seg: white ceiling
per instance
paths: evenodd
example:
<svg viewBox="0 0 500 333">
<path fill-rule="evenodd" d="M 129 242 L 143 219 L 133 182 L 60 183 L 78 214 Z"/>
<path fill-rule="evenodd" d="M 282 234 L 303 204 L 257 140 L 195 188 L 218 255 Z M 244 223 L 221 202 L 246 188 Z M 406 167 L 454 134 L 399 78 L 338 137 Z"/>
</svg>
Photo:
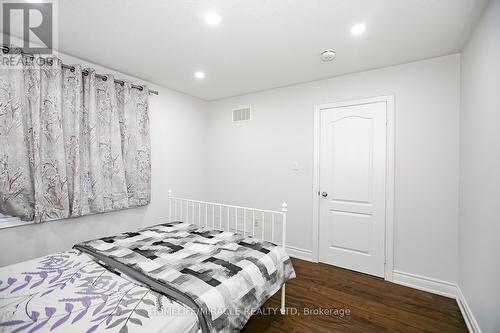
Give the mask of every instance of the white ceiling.
<svg viewBox="0 0 500 333">
<path fill-rule="evenodd" d="M 206 100 L 210 100 L 354 72 L 448 54 L 460 51 L 468 32 L 476 21 L 487 0 L 200 0 L 60 0 L 59 5 L 59 45 L 61 51 L 93 62 Z M 222 19 L 220 25 L 213 27 L 207 25 L 202 15 L 211 10 L 217 11 Z M 319 59 L 319 52 L 331 48 L 337 52 L 337 57 L 332 63 L 322 63 Z M 366 33 L 356 38 L 350 35 L 350 26 L 358 22 L 366 22 Z M 206 72 L 205 80 L 195 80 L 194 71 Z"/>
</svg>

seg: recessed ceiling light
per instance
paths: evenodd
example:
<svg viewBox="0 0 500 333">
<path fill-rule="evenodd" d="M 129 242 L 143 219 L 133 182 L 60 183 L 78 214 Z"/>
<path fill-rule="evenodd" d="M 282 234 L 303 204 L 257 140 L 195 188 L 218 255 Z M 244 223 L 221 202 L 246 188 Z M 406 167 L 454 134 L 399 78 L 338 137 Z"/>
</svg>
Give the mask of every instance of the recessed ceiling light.
<svg viewBox="0 0 500 333">
<path fill-rule="evenodd" d="M 210 11 L 212 12 L 207 12 L 205 15 L 205 20 L 207 24 L 211 26 L 215 26 L 219 24 L 221 20 L 221 19 L 220 15 L 216 12 L 214 11 Z"/>
<path fill-rule="evenodd" d="M 200 71 L 196 72 L 194 73 L 196 74 L 194 74 L 197 79 L 204 79 L 205 77 L 205 73 Z"/>
<path fill-rule="evenodd" d="M 360 35 L 364 33 L 366 29 L 366 25 L 363 23 L 360 23 L 356 24 L 351 27 L 351 31 L 352 35 L 356 35 L 354 36 Z"/>
</svg>

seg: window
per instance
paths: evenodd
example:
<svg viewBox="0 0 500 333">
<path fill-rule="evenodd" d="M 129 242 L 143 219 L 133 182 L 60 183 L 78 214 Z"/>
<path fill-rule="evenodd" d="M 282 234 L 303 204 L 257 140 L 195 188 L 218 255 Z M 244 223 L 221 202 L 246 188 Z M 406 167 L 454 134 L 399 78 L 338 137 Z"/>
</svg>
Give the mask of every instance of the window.
<svg viewBox="0 0 500 333">
<path fill-rule="evenodd" d="M 0 212 L 0 229 L 5 228 L 13 227 L 27 224 L 31 224 L 34 222 L 27 222 L 21 221 L 18 217 L 14 217 L 4 214 Z"/>
<path fill-rule="evenodd" d="M 17 218 L 7 215 L 6 215 L 0 212 L 0 221 L 3 221 L 12 219 L 16 219 Z"/>
</svg>

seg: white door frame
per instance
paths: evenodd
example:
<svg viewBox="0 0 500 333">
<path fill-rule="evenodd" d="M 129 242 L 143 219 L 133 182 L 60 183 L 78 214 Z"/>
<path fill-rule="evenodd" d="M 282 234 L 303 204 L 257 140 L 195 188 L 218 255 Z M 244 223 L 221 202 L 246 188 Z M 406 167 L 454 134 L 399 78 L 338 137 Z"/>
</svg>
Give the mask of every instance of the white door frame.
<svg viewBox="0 0 500 333">
<path fill-rule="evenodd" d="M 394 96 L 390 95 L 384 96 L 337 102 L 325 104 L 315 105 L 314 110 L 314 147 L 313 170 L 313 189 L 312 193 L 313 199 L 313 237 L 312 258 L 315 262 L 319 262 L 319 196 L 318 196 L 320 180 L 319 178 L 320 170 L 319 156 L 320 152 L 320 114 L 321 110 L 341 107 L 375 103 L 376 102 L 386 102 L 387 109 L 386 168 L 386 188 L 385 251 L 385 280 L 393 281 L 393 246 L 394 206 L 394 104 Z"/>
</svg>

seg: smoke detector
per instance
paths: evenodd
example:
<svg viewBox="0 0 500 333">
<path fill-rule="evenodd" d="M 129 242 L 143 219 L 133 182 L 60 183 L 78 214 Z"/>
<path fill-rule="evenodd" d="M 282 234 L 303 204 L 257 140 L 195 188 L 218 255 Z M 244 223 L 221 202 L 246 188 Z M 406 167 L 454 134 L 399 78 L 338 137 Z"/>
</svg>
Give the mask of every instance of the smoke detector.
<svg viewBox="0 0 500 333">
<path fill-rule="evenodd" d="M 321 60 L 324 62 L 329 62 L 335 59 L 336 55 L 336 53 L 334 50 L 328 49 L 330 50 L 324 50 L 321 54 Z"/>
</svg>

